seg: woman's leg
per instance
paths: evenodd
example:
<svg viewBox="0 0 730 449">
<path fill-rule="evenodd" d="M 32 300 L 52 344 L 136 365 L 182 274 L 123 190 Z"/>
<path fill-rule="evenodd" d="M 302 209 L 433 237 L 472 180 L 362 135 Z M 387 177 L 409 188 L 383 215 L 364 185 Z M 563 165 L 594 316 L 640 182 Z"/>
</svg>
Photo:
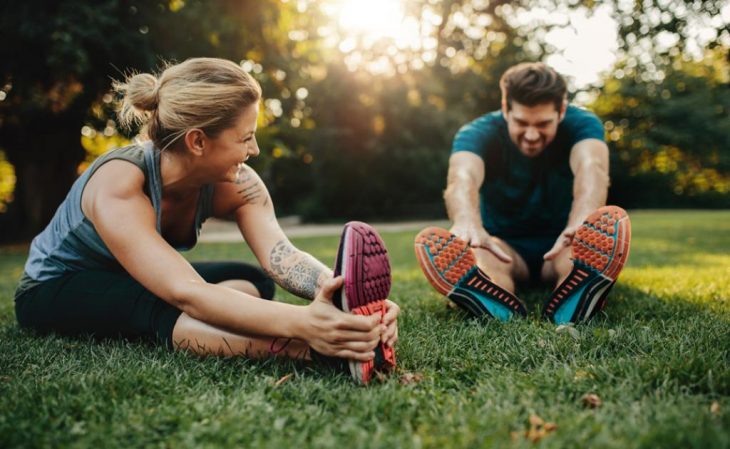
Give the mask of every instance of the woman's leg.
<svg viewBox="0 0 730 449">
<path fill-rule="evenodd" d="M 33 329 L 41 333 L 55 333 L 72 336 L 87 335 L 115 338 L 121 337 L 133 340 L 146 340 L 165 344 L 172 349 L 184 350 L 203 355 L 242 355 L 250 357 L 284 356 L 302 359 L 309 359 L 309 347 L 299 340 L 278 339 L 260 336 L 247 336 L 235 334 L 193 319 L 150 292 L 125 272 L 82 271 L 46 281 L 18 297 L 16 301 L 16 316 L 21 327 Z"/>
<path fill-rule="evenodd" d="M 224 285 L 251 295 L 257 297 L 265 299 L 272 299 L 275 291 L 275 284 L 265 272 L 259 267 L 241 262 L 193 262 L 192 266 L 201 276 L 206 282 Z"/>
<path fill-rule="evenodd" d="M 301 340 L 242 335 L 213 326 L 182 313 L 175 324 L 172 334 L 173 347 L 178 350 L 184 350 L 201 355 L 213 354 L 227 356 L 241 355 L 252 358 L 262 358 L 276 356 L 283 356 L 300 359 L 309 359 L 309 346 Z M 260 268 L 240 262 L 194 262 L 192 267 L 208 282 L 226 286 L 259 298 L 272 299 L 274 291 L 274 283 Z"/>
<path fill-rule="evenodd" d="M 175 323 L 182 312 L 154 295 L 125 272 L 115 272 L 86 270 L 69 274 L 43 282 L 16 298 L 16 316 L 21 327 L 33 329 L 41 333 L 54 333 L 73 336 L 89 334 L 99 337 L 122 337 L 133 340 L 142 339 L 166 344 L 172 349 L 171 333 Z"/>
<path fill-rule="evenodd" d="M 182 313 L 178 319 L 173 329 L 172 338 L 174 349 L 188 351 L 200 355 L 241 356 L 252 358 L 263 358 L 279 356 L 303 360 L 310 360 L 309 346 L 303 340 L 258 336 L 249 336 L 230 332 L 200 321 Z"/>
</svg>

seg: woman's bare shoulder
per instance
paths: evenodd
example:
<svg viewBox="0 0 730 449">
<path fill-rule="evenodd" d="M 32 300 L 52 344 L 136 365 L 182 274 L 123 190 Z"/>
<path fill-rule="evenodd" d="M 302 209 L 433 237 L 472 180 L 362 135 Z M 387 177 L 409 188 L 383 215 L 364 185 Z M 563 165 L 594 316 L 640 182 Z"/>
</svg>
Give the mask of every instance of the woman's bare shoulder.
<svg viewBox="0 0 730 449">
<path fill-rule="evenodd" d="M 118 199 L 131 198 L 140 195 L 144 195 L 144 189 L 145 175 L 139 167 L 128 161 L 120 159 L 115 159 L 105 163 L 94 172 L 87 182 L 82 193 L 81 206 L 84 214 L 89 218 L 94 208 L 93 206 L 103 201 L 108 198 L 114 198 Z"/>
</svg>

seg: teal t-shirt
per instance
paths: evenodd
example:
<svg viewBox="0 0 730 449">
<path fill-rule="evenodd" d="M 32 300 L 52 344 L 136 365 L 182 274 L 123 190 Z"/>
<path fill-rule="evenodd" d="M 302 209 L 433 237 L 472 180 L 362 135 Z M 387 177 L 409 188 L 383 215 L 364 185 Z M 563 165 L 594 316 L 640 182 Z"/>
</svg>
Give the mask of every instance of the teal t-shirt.
<svg viewBox="0 0 730 449">
<path fill-rule="evenodd" d="M 485 162 L 485 179 L 480 190 L 481 214 L 484 226 L 490 234 L 502 237 L 547 236 L 557 236 L 566 225 L 572 202 L 573 175 L 569 165 L 570 150 L 578 142 L 585 139 L 604 139 L 604 131 L 601 121 L 592 113 L 574 106 L 568 106 L 565 117 L 558 127 L 556 137 L 539 156 L 532 158 L 523 155 L 509 137 L 506 121 L 500 110 L 488 113 L 463 126 L 457 133 L 453 141 L 452 152 L 468 151 L 480 156 Z"/>
</svg>

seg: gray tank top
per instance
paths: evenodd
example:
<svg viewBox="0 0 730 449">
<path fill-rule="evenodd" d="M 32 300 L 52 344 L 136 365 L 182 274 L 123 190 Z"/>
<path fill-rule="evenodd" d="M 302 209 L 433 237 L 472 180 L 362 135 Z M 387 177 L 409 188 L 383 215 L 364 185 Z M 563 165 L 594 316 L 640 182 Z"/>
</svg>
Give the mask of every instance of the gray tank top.
<svg viewBox="0 0 730 449">
<path fill-rule="evenodd" d="M 57 210 L 49 225 L 32 241 L 24 275 L 16 292 L 16 296 L 41 282 L 75 271 L 88 270 L 124 271 L 100 237 L 92 224 L 84 215 L 81 208 L 81 199 L 84 188 L 91 176 L 106 162 L 117 159 L 125 160 L 132 163 L 141 169 L 145 176 L 145 193 L 149 196 L 156 214 L 156 231 L 161 234 L 161 195 L 160 154 L 149 141 L 112 150 L 97 158 L 85 172 L 76 180 L 67 196 Z M 189 247 L 176 247 L 180 251 L 189 250 L 196 242 L 202 224 L 212 213 L 213 184 L 202 186 L 195 216 L 195 239 Z"/>
</svg>

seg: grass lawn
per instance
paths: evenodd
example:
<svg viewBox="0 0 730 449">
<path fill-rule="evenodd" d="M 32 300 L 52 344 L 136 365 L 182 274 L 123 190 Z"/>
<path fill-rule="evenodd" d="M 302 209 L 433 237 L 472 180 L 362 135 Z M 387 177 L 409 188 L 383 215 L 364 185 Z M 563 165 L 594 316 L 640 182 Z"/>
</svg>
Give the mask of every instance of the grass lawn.
<svg viewBox="0 0 730 449">
<path fill-rule="evenodd" d="M 37 336 L 19 330 L 15 322 L 12 295 L 26 256 L 27 247 L 0 248 L 0 448 L 33 447 L 144 447 L 419 448 L 486 447 L 715 448 L 730 447 L 730 211 L 638 211 L 632 214 L 633 238 L 630 260 L 611 296 L 605 313 L 586 325 L 560 331 L 539 319 L 538 310 L 547 290 L 521 292 L 531 310 L 530 319 L 504 323 L 471 319 L 446 304 L 421 275 L 412 251 L 413 233 L 383 234 L 392 258 L 394 282 L 391 298 L 403 307 L 398 348 L 399 367 L 394 376 L 368 387 L 357 387 L 348 378 L 317 367 L 291 361 L 199 358 L 141 344 Z M 189 254 L 190 260 L 253 259 L 245 244 L 202 244 Z M 330 265 L 334 259 L 337 238 L 303 238 L 293 242 Z M 602 405 L 592 409 L 583 398 L 587 393 L 599 396 Z M 283 384 L 276 381 L 293 373 Z M 292 297 L 278 293 L 287 302 Z"/>
</svg>

